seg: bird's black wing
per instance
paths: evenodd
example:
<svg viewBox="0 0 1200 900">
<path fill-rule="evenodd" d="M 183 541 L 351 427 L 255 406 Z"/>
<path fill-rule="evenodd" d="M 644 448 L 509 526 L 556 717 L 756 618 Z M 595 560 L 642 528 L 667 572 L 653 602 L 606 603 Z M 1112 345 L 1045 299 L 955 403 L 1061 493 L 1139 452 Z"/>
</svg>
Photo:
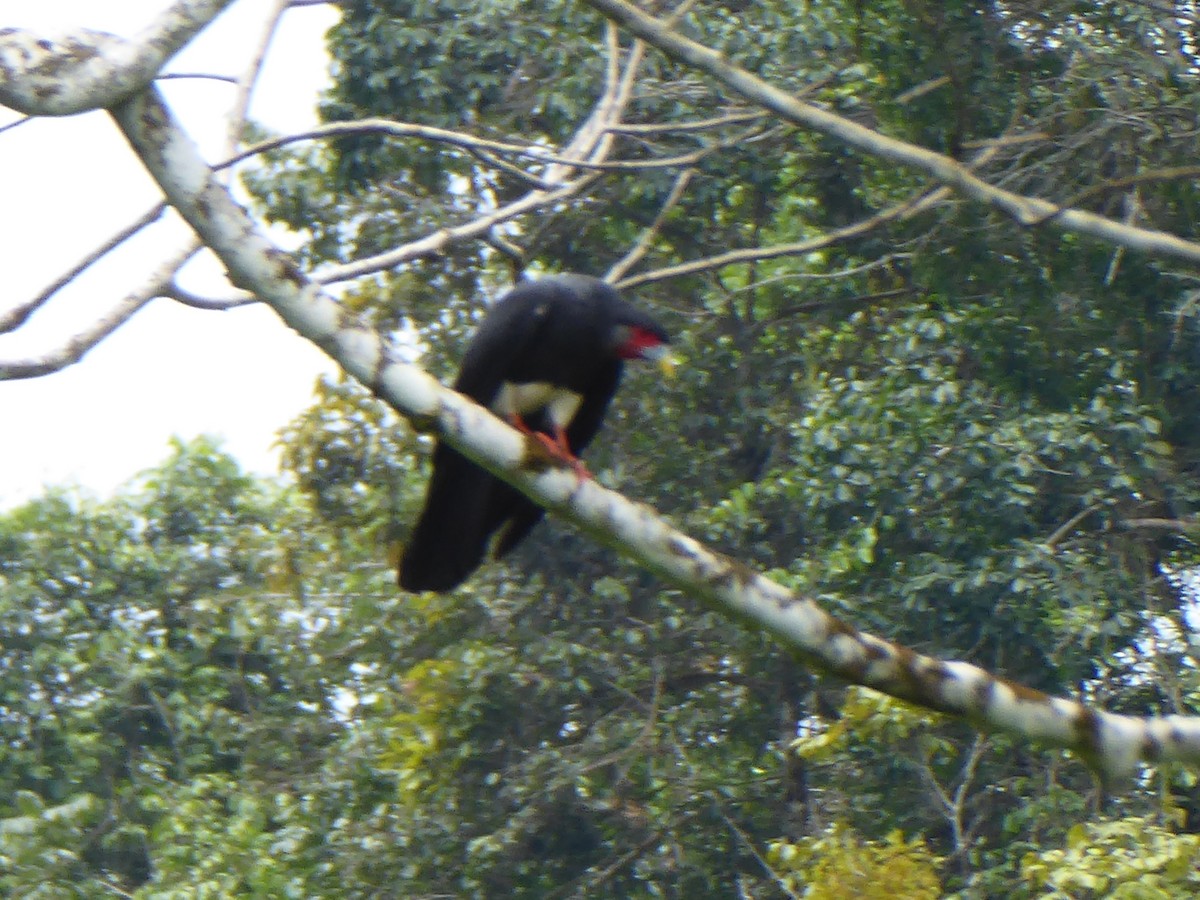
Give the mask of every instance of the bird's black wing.
<svg viewBox="0 0 1200 900">
<path fill-rule="evenodd" d="M 546 284 L 534 282 L 520 285 L 494 306 L 480 325 L 464 356 L 454 388 L 485 406 L 490 406 L 516 362 L 536 348 L 551 318 L 552 306 L 550 289 Z"/>
<path fill-rule="evenodd" d="M 432 457 L 432 469 L 424 506 L 402 556 L 398 572 L 400 587 L 410 591 L 447 591 L 457 586 L 482 562 L 490 536 L 500 524 L 493 518 L 497 503 L 509 507 L 513 502 L 510 493 L 521 495 L 441 441 Z M 491 405 L 514 363 L 537 342 L 549 316 L 547 289 L 535 282 L 517 287 L 491 310 L 472 339 L 455 382 L 455 389 L 484 405 Z"/>
</svg>

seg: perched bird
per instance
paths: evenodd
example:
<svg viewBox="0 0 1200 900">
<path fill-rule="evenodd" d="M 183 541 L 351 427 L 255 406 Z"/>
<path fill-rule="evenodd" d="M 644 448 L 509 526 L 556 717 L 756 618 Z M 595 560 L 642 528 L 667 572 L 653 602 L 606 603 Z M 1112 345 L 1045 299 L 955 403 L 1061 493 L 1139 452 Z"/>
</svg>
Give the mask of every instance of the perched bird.
<svg viewBox="0 0 1200 900">
<path fill-rule="evenodd" d="M 624 301 L 611 286 L 595 278 L 578 275 L 560 275 L 519 285 L 496 302 L 479 327 L 464 356 L 455 388 L 542 442 L 553 455 L 585 472 L 578 457 L 596 434 L 619 383 L 625 359 L 644 359 L 659 362 L 666 374 L 671 370 L 667 333 L 653 318 Z M 498 559 L 517 545 L 542 518 L 544 510 L 523 494 L 482 469 L 442 442 L 433 453 L 433 466 L 424 506 L 399 565 L 399 585 L 407 591 L 447 591 L 457 586 L 479 567 L 495 535 L 493 554 Z"/>
</svg>

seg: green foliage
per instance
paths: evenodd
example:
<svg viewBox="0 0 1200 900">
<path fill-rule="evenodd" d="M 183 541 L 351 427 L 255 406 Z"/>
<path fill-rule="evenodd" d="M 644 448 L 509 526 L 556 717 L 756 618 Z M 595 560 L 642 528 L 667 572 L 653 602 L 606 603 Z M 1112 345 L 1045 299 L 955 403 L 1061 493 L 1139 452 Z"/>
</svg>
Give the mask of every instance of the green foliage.
<svg viewBox="0 0 1200 900">
<path fill-rule="evenodd" d="M 298 497 L 254 482 L 208 440 L 175 445 L 172 456 L 127 495 L 103 505 L 56 492 L 5 515 L 0 523 L 5 562 L 0 570 L 0 641 L 6 714 L 0 723 L 5 751 L 3 795 L 14 799 L 0 811 L 0 880 L 16 896 L 102 896 L 147 882 L 176 886 L 162 896 L 296 896 L 293 870 L 280 874 L 261 849 L 278 841 L 281 814 L 255 806 L 259 793 L 254 771 L 278 780 L 309 771 L 314 748 L 328 746 L 340 730 L 329 706 L 340 684 L 350 683 L 344 668 L 314 672 L 312 663 L 341 648 L 321 646 L 323 600 L 307 601 L 294 580 L 318 587 L 312 573 L 330 545 Z M 44 894 L 24 893 L 35 881 Z M 350 610 L 336 614 L 352 624 Z"/>
<path fill-rule="evenodd" d="M 920 641 L 928 636 L 927 614 L 937 610 L 942 651 L 968 652 L 985 665 L 1022 672 L 1040 686 L 1062 689 L 1049 679 L 1057 669 L 1071 682 L 1087 674 L 1097 657 L 1130 640 L 1145 625 L 1133 599 L 1128 542 L 1111 530 L 1126 512 L 1139 506 L 1168 462 L 1158 422 L 1140 402 L 1123 364 L 1110 361 L 1105 385 L 1067 411 L 1051 410 L 962 375 L 960 330 L 971 324 L 958 314 L 914 311 L 884 319 L 855 314 L 838 327 L 806 335 L 805 354 L 824 361 L 824 371 L 794 377 L 805 404 L 780 441 L 779 463 L 757 481 L 739 484 L 714 510 L 715 536 L 729 540 L 748 535 L 796 557 L 793 568 L 807 587 L 846 605 L 901 640 Z M 1086 533 L 1054 536 L 1055 529 L 1077 516 L 1090 517 Z"/>
<path fill-rule="evenodd" d="M 112 896 L 109 887 L 98 873 L 89 870 L 87 860 L 79 851 L 87 830 L 95 827 L 102 815 L 102 803 L 89 793 L 80 793 L 64 803 L 48 807 L 40 795 L 29 791 L 18 791 L 12 798 L 10 810 L 12 814 L 0 819 L 0 887 L 6 895 L 34 898 L 82 898 Z"/>
<path fill-rule="evenodd" d="M 856 745 L 888 744 L 893 745 L 909 743 L 915 732 L 925 731 L 938 720 L 938 716 L 912 707 L 865 688 L 852 687 L 847 691 L 836 720 L 827 726 L 803 734 L 794 740 L 791 748 L 801 758 L 818 763 L 832 761 L 837 755 Z"/>
<path fill-rule="evenodd" d="M 889 833 L 880 841 L 865 841 L 844 827 L 834 826 L 822 834 L 795 842 L 775 842 L 771 844 L 767 859 L 788 889 L 812 900 L 849 900 L 856 897 L 865 900 L 932 900 L 943 896 L 938 870 L 941 862 L 920 839 L 907 840 L 898 832 Z"/>
<path fill-rule="evenodd" d="M 1075 825 L 1067 834 L 1065 847 L 1029 854 L 1022 863 L 1022 874 L 1034 896 L 1048 898 L 1120 898 L 1124 900 L 1193 897 L 1200 888 L 1200 835 L 1175 833 L 1145 816 Z"/>
</svg>

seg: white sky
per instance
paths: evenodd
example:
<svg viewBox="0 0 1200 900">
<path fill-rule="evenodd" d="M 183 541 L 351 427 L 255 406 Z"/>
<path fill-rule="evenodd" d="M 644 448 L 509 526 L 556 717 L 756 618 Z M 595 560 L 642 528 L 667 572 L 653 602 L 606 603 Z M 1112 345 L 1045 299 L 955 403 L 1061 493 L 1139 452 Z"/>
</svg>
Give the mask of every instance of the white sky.
<svg viewBox="0 0 1200 900">
<path fill-rule="evenodd" d="M 101 496 L 166 456 L 168 437 L 213 434 L 251 471 L 276 472 L 277 459 L 272 447 L 276 431 L 309 404 L 316 374 L 336 368 L 321 352 L 286 328 L 268 309 L 256 307 L 224 312 L 202 312 L 157 299 L 73 366 L 42 378 L 0 382 L 0 509 L 38 494 L 46 484 L 77 484 Z M 149 178 L 104 113 L 31 122 L 0 135 L 0 310 L 27 300 L 108 237 L 146 211 L 159 197 Z M 161 228 L 101 265 L 55 299 L 16 333 L 0 336 L 0 360 L 22 358 L 51 350 L 142 282 L 176 241 Z M 316 95 L 328 79 L 322 37 L 337 15 L 330 7 L 320 6 L 289 11 L 276 37 L 251 110 L 252 117 L 276 131 L 293 131 L 313 123 Z M 170 0 L 0 0 L 0 25 L 50 32 L 79 25 L 129 36 L 145 25 Z M 238 75 L 247 64 L 270 4 L 265 0 L 239 0 L 166 67 L 168 71 Z M 233 100 L 233 86 L 212 80 L 167 81 L 163 88 L 179 119 L 204 148 L 215 148 L 224 132 L 222 116 Z M 212 286 L 212 276 L 199 272 L 186 282 L 191 287 Z M 0 125 L 17 116 L 0 106 Z"/>
</svg>

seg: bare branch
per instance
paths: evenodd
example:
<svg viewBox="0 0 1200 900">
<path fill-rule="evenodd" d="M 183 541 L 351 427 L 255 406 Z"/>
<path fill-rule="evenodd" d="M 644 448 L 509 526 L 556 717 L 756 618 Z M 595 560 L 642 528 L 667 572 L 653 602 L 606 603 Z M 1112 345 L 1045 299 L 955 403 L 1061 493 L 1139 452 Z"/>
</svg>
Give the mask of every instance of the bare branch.
<svg viewBox="0 0 1200 900">
<path fill-rule="evenodd" d="M 34 120 L 36 117 L 28 115 L 20 117 L 12 122 L 0 126 L 0 134 L 13 129 Z"/>
<path fill-rule="evenodd" d="M 30 316 L 40 308 L 68 284 L 114 249 L 149 225 L 160 218 L 166 209 L 166 204 L 160 203 L 141 217 L 118 232 L 66 271 L 49 286 L 32 299 L 9 310 L 0 316 L 0 334 L 6 333 L 16 330 L 26 322 Z"/>
<path fill-rule="evenodd" d="M 933 91 L 951 83 L 949 76 L 944 75 L 926 81 L 899 94 L 893 99 L 899 105 L 905 105 Z"/>
<path fill-rule="evenodd" d="M 1142 251 L 1200 261 L 1200 244 L 1160 231 L 1130 226 L 1087 211 L 1066 208 L 1039 198 L 1025 196 L 996 187 L 972 174 L 969 169 L 950 157 L 881 134 L 855 122 L 798 99 L 725 60 L 720 54 L 683 36 L 623 0 L 588 0 L 589 4 L 628 28 L 635 35 L 670 55 L 714 77 L 723 84 L 788 121 L 831 136 L 861 150 L 925 172 L 964 195 L 987 204 L 1025 226 L 1052 224 L 1063 230 L 1085 234 L 1118 245 Z"/>
<path fill-rule="evenodd" d="M 284 15 L 289 7 L 289 0 L 276 0 L 260 36 L 254 52 L 245 69 L 236 81 L 238 89 L 236 98 L 230 110 L 225 139 L 225 156 L 231 156 L 241 142 L 253 93 L 261 75 L 268 51 Z"/>
<path fill-rule="evenodd" d="M 183 305 L 192 308 L 205 311 L 224 311 L 262 302 L 252 294 L 245 292 L 226 298 L 216 298 L 206 297 L 185 289 L 178 284 L 175 279 L 161 289 L 159 296 L 177 301 Z"/>
<path fill-rule="evenodd" d="M 610 130 L 619 134 L 643 134 L 684 133 L 711 130 L 733 124 L 760 121 L 768 116 L 760 111 L 744 111 L 710 118 L 680 122 L 648 123 L 623 123 L 613 126 Z"/>
<path fill-rule="evenodd" d="M 695 169 L 686 169 L 678 174 L 669 193 L 655 218 L 639 237 L 637 242 L 623 258 L 612 265 L 605 276 L 605 281 L 616 282 L 631 268 L 643 258 L 659 232 L 667 216 L 678 204 L 695 173 Z"/>
<path fill-rule="evenodd" d="M 222 75 L 214 73 L 192 73 L 172 72 L 158 75 L 155 80 L 160 82 L 171 80 L 208 80 L 221 82 L 235 85 L 238 84 L 238 80 L 235 76 Z"/>
<path fill-rule="evenodd" d="M 909 253 L 888 253 L 881 257 L 856 265 L 833 271 L 789 272 L 770 277 L 758 279 L 753 283 L 730 289 L 729 294 L 736 294 L 754 290 L 775 283 L 798 280 L 824 281 L 857 277 L 875 270 L 889 267 L 897 261 L 911 259 L 913 255 Z"/>
<path fill-rule="evenodd" d="M 504 172 L 528 185 L 537 189 L 545 189 L 552 186 L 547 182 L 523 169 L 519 166 L 484 150 L 475 149 L 468 152 L 485 165 Z"/>
<path fill-rule="evenodd" d="M 269 139 L 250 145 L 231 158 L 221 163 L 220 167 L 232 165 L 248 158 L 302 141 L 357 134 L 383 134 L 399 137 L 417 137 L 461 147 L 469 151 L 490 151 L 530 157 L 540 162 L 557 162 L 576 167 L 581 165 L 581 161 L 552 156 L 547 148 L 531 144 L 521 144 L 485 139 L 467 133 L 429 126 L 378 118 L 368 118 L 352 121 L 327 123 L 289 135 Z"/>
<path fill-rule="evenodd" d="M 1050 135 L 1044 132 L 1033 132 L 1024 134 L 1004 135 L 999 137 L 966 141 L 962 145 L 963 149 L 995 148 L 1022 144 L 1043 142 L 1049 139 Z"/>
<path fill-rule="evenodd" d="M 1097 503 L 1089 506 L 1078 512 L 1057 528 L 1043 543 L 1047 548 L 1053 549 L 1064 539 L 1073 532 L 1076 527 L 1088 516 L 1102 508 L 1102 504 Z"/>
<path fill-rule="evenodd" d="M 567 896 L 584 900 L 589 897 L 596 896 L 594 892 L 632 863 L 636 861 L 648 850 L 663 839 L 665 832 L 661 829 L 652 832 L 640 842 L 598 870 L 593 867 L 578 879 L 578 885 L 573 889 L 569 887 L 551 895 L 552 900 Z"/>
<path fill-rule="evenodd" d="M 322 271 L 316 279 L 319 284 L 334 284 L 397 266 L 410 261 L 439 254 L 455 243 L 472 238 L 485 238 L 498 225 L 525 214 L 554 204 L 580 193 L 599 179 L 599 174 L 589 173 L 546 190 L 535 190 L 514 201 L 460 225 L 442 228 L 424 237 L 386 252 Z"/>
<path fill-rule="evenodd" d="M 810 253 L 862 235 L 886 223 L 915 213 L 943 199 L 948 192 L 944 189 L 938 189 L 914 197 L 857 223 L 827 232 L 806 240 L 776 245 L 738 249 L 631 276 L 615 283 L 622 289 L 722 268 L 731 265 Z"/>
<path fill-rule="evenodd" d="M 468 150 L 488 150 L 526 155 L 548 164 L 545 176 L 534 181 L 540 186 L 526 195 L 464 223 L 443 229 L 383 253 L 324 270 L 313 277 L 320 284 L 335 284 L 398 266 L 410 261 L 442 253 L 452 244 L 471 239 L 494 240 L 493 230 L 498 225 L 574 196 L 592 186 L 606 169 L 667 167 L 694 163 L 728 143 L 723 142 L 680 157 L 613 164 L 596 151 L 611 144 L 609 136 L 619 130 L 614 122 L 596 119 L 596 114 L 618 115 L 628 100 L 633 84 L 632 74 L 641 55 L 632 51 L 624 75 L 612 74 L 609 88 L 594 112 L 561 154 L 552 154 L 539 147 L 482 139 L 461 132 L 382 119 L 332 123 L 291 135 L 254 144 L 214 167 L 220 171 L 247 158 L 300 140 L 359 133 L 384 133 L 399 136 L 412 136 L 452 144 Z M 196 308 L 225 309 L 256 301 L 246 294 L 222 298 L 205 298 L 173 286 L 169 295 Z M 567 155 L 573 147 L 581 151 L 579 158 Z M 744 139 L 745 135 L 736 135 L 730 141 Z"/>
<path fill-rule="evenodd" d="M 572 169 L 590 169 L 598 172 L 670 168 L 692 165 L 714 148 L 728 146 L 758 131 L 739 132 L 736 136 L 686 154 L 648 159 L 606 159 L 592 160 L 553 153 L 543 146 L 512 143 L 481 138 L 465 133 L 435 127 L 376 118 L 328 123 L 288 135 L 262 141 L 246 148 L 217 167 L 224 168 L 251 157 L 298 142 L 354 134 L 383 134 L 398 137 L 418 137 L 459 147 L 485 160 L 488 164 L 504 168 L 544 189 L 553 183 L 545 176 L 536 176 L 521 170 L 510 170 L 509 166 L 487 153 L 504 153 L 528 158 L 542 164 L 563 166 Z M 616 125 L 606 130 L 616 134 L 632 133 L 624 126 Z"/>
<path fill-rule="evenodd" d="M 743 846 L 781 890 L 792 900 L 801 900 L 801 895 L 796 893 L 789 885 L 787 879 L 771 865 L 770 861 L 764 857 L 748 834 L 742 829 L 728 812 L 725 804 L 720 795 L 715 791 L 706 791 L 706 793 L 718 814 Z"/>
<path fill-rule="evenodd" d="M 960 771 L 958 784 L 951 795 L 937 779 L 928 752 L 925 753 L 924 765 L 920 767 L 921 774 L 932 791 L 950 826 L 953 847 L 955 856 L 966 853 L 970 846 L 968 831 L 964 824 L 967 796 L 977 771 L 978 766 L 989 746 L 989 741 L 985 736 L 976 734 L 967 757 Z"/>
<path fill-rule="evenodd" d="M 763 247 L 745 248 L 664 268 L 621 280 L 617 283 L 617 287 L 626 288 L 696 273 L 715 270 L 731 265 L 809 253 L 861 236 L 893 220 L 911 217 L 946 200 L 951 194 L 950 189 L 942 187 L 926 193 L 920 193 L 901 203 L 857 223 L 799 242 Z M 969 165 L 973 168 L 984 165 L 995 156 L 998 147 L 989 147 L 974 156 Z M 825 304 L 802 304 L 763 321 L 761 325 L 798 312 L 812 309 Z M 849 302 L 860 302 L 900 295 L 903 291 L 886 291 L 853 299 Z M 879 263 L 868 263 L 867 267 L 872 268 Z"/>
<path fill-rule="evenodd" d="M 86 353 L 111 334 L 153 299 L 163 294 L 179 267 L 200 249 L 199 241 L 193 240 L 188 247 L 165 260 L 142 287 L 130 293 L 103 316 L 89 324 L 85 330 L 72 337 L 57 349 L 40 356 L 0 362 L 0 381 L 39 377 L 65 368 L 79 361 Z"/>
<path fill-rule="evenodd" d="M 471 239 L 495 240 L 493 229 L 498 225 L 582 192 L 595 183 L 602 172 L 630 169 L 669 168 L 694 165 L 712 153 L 747 140 L 754 132 L 741 132 L 687 154 L 648 160 L 606 160 L 591 153 L 590 160 L 549 153 L 543 148 L 484 139 L 461 132 L 383 119 L 367 119 L 354 122 L 333 123 L 253 145 L 213 167 L 219 171 L 247 158 L 297 141 L 349 134 L 374 133 L 419 137 L 462 147 L 470 152 L 492 151 L 514 153 L 532 157 L 551 166 L 546 176 L 539 178 L 519 170 L 514 171 L 535 185 L 535 190 L 512 202 L 462 224 L 441 229 L 425 237 L 380 254 L 314 273 L 314 281 L 326 285 L 344 282 L 443 252 L 454 243 Z M 225 298 L 205 298 L 184 291 L 179 298 L 199 308 L 224 309 L 254 301 L 248 295 L 237 295 Z M 549 182 L 548 175 L 585 169 L 587 176 L 564 182 Z M 602 136 L 588 121 L 585 127 L 594 140 Z M 606 131 L 620 134 L 621 126 L 609 126 Z M 500 165 L 500 160 L 488 157 L 485 162 Z M 742 116 L 715 121 L 742 121 Z M 508 246 L 504 251 L 511 254 L 515 248 Z"/>
<path fill-rule="evenodd" d="M 1200 166 L 1178 166 L 1140 172 L 1126 177 L 1113 179 L 1089 187 L 1075 194 L 1064 203 L 1064 209 L 1035 224 L 1040 224 L 1062 213 L 1067 208 L 1075 206 L 1086 200 L 1144 184 L 1161 183 L 1180 180 L 1192 180 L 1200 177 Z"/>
<path fill-rule="evenodd" d="M 617 122 L 631 96 L 642 54 L 640 42 L 630 49 L 621 72 L 615 28 L 609 28 L 609 62 L 605 87 L 595 108 L 558 156 L 561 161 L 548 165 L 543 178 L 550 187 L 536 189 L 513 201 L 460 225 L 443 228 L 423 238 L 378 255 L 326 270 L 316 278 L 320 284 L 332 284 L 393 267 L 412 260 L 440 253 L 453 243 L 472 238 L 487 239 L 496 226 L 517 217 L 553 204 L 577 194 L 594 184 L 600 176 L 595 170 L 602 163 L 614 140 L 610 126 Z M 593 169 L 577 175 L 578 169 Z"/>
<path fill-rule="evenodd" d="M 1135 518 L 1120 520 L 1119 525 L 1124 529 L 1142 529 L 1176 531 L 1189 535 L 1200 534 L 1200 519 L 1179 519 L 1157 518 L 1147 517 L 1149 518 Z"/>
</svg>

